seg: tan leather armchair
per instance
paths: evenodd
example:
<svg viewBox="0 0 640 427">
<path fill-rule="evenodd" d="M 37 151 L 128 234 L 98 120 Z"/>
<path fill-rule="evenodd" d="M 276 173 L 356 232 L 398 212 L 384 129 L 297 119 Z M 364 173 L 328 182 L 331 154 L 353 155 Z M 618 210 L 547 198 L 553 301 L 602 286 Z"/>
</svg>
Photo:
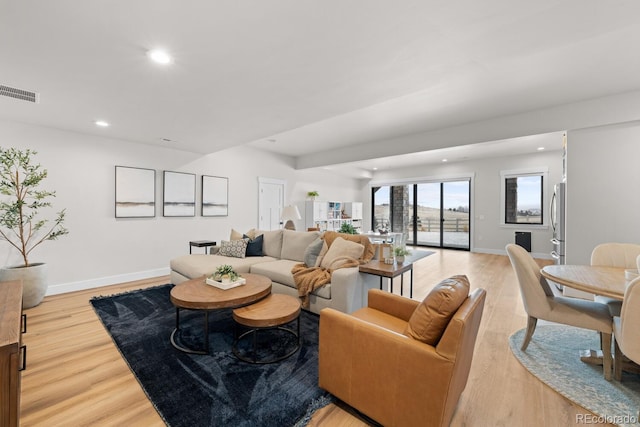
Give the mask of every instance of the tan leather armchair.
<svg viewBox="0 0 640 427">
<path fill-rule="evenodd" d="M 368 306 L 349 315 L 332 309 L 323 309 L 320 314 L 319 371 L 319 386 L 338 398 L 384 426 L 448 426 L 455 410 L 459 398 L 466 385 L 486 295 L 485 289 L 477 289 L 470 294 L 454 314 L 438 343 L 435 347 L 403 335 L 408 322 L 419 302 L 372 288 L 368 294 Z"/>
</svg>

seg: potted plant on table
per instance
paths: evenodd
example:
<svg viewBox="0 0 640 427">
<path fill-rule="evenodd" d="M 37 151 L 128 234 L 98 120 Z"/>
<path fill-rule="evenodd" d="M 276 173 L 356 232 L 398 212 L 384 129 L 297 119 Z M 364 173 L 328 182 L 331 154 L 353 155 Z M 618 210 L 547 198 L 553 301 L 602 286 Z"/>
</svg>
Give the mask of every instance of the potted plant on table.
<svg viewBox="0 0 640 427">
<path fill-rule="evenodd" d="M 316 191 L 309 191 L 308 193 L 307 191 L 307 196 L 311 201 L 315 200 L 315 198 L 319 196 L 319 193 Z"/>
<path fill-rule="evenodd" d="M 69 232 L 63 225 L 65 217 L 65 210 L 58 211 L 52 220 L 39 216 L 41 210 L 51 207 L 50 197 L 55 197 L 55 191 L 39 190 L 41 182 L 47 177 L 47 170 L 42 168 L 40 164 L 32 164 L 32 157 L 38 153 L 29 149 L 23 151 L 13 148 L 0 148 L 0 227 L 0 240 L 5 240 L 20 253 L 22 260 L 21 264 L 0 269 L 0 281 L 23 280 L 23 307 L 28 308 L 38 305 L 44 297 L 48 285 L 46 263 L 31 263 L 28 256 L 37 246 L 48 240 L 55 240 Z"/>
<path fill-rule="evenodd" d="M 402 263 L 405 261 L 405 257 L 406 255 L 410 255 L 412 253 L 405 247 L 397 246 L 395 247 L 394 248 L 394 254 L 397 262 Z"/>
<path fill-rule="evenodd" d="M 232 265 L 224 265 L 220 266 L 215 270 L 213 279 L 222 283 L 227 283 L 232 282 L 237 280 L 239 276 L 233 269 Z"/>
</svg>

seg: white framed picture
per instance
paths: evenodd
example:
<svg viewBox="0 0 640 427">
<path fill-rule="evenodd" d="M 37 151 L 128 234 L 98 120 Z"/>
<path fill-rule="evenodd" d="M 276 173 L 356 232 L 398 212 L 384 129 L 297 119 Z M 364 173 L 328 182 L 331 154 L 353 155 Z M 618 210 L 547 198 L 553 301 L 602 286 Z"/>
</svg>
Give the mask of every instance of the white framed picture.
<svg viewBox="0 0 640 427">
<path fill-rule="evenodd" d="M 121 166 L 115 166 L 115 218 L 136 218 L 155 217 L 156 171 L 151 169 Z"/>
<path fill-rule="evenodd" d="M 202 198 L 201 203 L 201 216 L 228 216 L 228 178 L 222 177 L 202 175 L 202 179 L 201 194 Z"/>
<path fill-rule="evenodd" d="M 168 217 L 182 217 L 195 216 L 195 191 L 196 175 L 189 173 L 164 171 L 163 184 L 164 189 L 163 198 L 163 216 Z"/>
</svg>

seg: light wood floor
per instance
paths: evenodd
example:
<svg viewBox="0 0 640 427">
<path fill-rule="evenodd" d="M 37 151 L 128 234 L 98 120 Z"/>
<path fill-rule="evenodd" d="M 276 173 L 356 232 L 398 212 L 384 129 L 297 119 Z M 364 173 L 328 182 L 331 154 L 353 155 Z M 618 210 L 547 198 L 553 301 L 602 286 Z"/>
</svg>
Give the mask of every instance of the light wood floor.
<svg viewBox="0 0 640 427">
<path fill-rule="evenodd" d="M 22 427 L 37 426 L 160 426 L 164 424 L 142 390 L 89 304 L 89 299 L 95 295 L 107 295 L 167 283 L 168 276 L 155 279 L 128 283 L 73 293 L 46 297 L 41 305 L 28 310 L 28 333 L 23 336 L 28 349 L 28 363 L 22 377 L 21 423 Z M 467 274 L 473 287 L 484 287 L 488 292 L 469 380 L 452 421 L 452 426 L 577 426 L 576 415 L 589 413 L 570 402 L 540 382 L 523 368 L 510 352 L 507 341 L 511 333 L 526 326 L 526 319 L 515 278 L 507 257 L 458 251 L 437 251 L 432 255 L 417 262 L 414 267 L 414 298 L 421 300 L 439 280 L 455 274 Z M 368 426 L 367 422 L 342 406 L 332 404 L 318 411 L 311 422 L 311 426 Z"/>
</svg>

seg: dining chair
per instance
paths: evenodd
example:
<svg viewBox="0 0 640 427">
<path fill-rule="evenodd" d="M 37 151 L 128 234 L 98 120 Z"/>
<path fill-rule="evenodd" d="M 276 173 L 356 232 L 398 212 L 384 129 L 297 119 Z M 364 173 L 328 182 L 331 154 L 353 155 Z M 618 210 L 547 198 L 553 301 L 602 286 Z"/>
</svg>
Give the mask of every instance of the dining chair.
<svg viewBox="0 0 640 427">
<path fill-rule="evenodd" d="M 513 244 L 507 244 L 506 250 L 517 278 L 523 303 L 528 316 L 526 333 L 521 348 L 525 352 L 535 331 L 538 319 L 596 331 L 600 333 L 603 357 L 603 370 L 605 379 L 610 380 L 612 368 L 611 340 L 613 327 L 612 323 L 613 319 L 606 305 L 593 301 L 555 295 L 546 279 L 540 274 L 540 267 L 527 251 L 519 245 Z"/>
<path fill-rule="evenodd" d="M 640 331 L 638 331 L 638 325 L 640 325 L 640 278 L 636 278 L 630 282 L 626 289 L 620 316 L 613 317 L 614 346 L 615 350 L 614 369 L 614 378 L 620 382 L 622 375 L 622 369 L 624 357 L 640 364 Z"/>
<path fill-rule="evenodd" d="M 598 245 L 593 249 L 590 262 L 592 266 L 606 266 L 623 268 L 628 269 L 635 269 L 637 266 L 637 259 L 640 255 L 640 245 L 628 243 L 604 243 Z M 616 299 L 603 296 L 596 295 L 593 300 L 607 305 L 612 316 L 620 316 L 622 302 Z"/>
</svg>

